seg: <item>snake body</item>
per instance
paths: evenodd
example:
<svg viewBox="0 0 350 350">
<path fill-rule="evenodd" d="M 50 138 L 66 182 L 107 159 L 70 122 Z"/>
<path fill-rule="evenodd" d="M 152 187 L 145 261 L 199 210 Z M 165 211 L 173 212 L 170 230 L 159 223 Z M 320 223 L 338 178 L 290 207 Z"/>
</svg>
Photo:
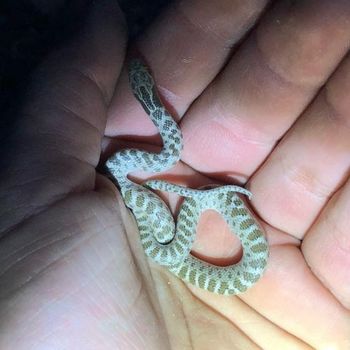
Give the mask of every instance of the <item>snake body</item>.
<svg viewBox="0 0 350 350">
<path fill-rule="evenodd" d="M 251 197 L 251 193 L 242 187 L 230 185 L 203 190 L 190 189 L 185 187 L 158 180 L 151 180 L 142 185 L 137 184 L 128 179 L 128 174 L 137 170 L 157 173 L 171 168 L 180 160 L 180 156 L 183 145 L 181 132 L 178 126 L 166 109 L 158 96 L 154 81 L 146 66 L 140 60 L 132 60 L 129 69 L 129 78 L 132 90 L 134 94 L 159 131 L 163 141 L 163 147 L 160 153 L 152 153 L 136 149 L 128 149 L 116 152 L 106 163 L 107 168 L 118 183 L 125 203 L 132 211 L 137 223 L 143 248 L 147 256 L 166 268 L 181 279 L 198 287 L 219 294 L 230 295 L 244 292 L 260 278 L 266 267 L 268 256 L 268 245 L 262 230 L 237 192 Z M 222 267 L 207 263 L 191 255 L 191 248 L 195 239 L 197 224 L 202 213 L 209 209 L 215 210 L 220 213 L 231 229 L 239 238 L 243 247 L 243 257 L 237 264 Z M 167 206 L 151 189 L 176 193 L 185 198 L 180 208 L 176 226 L 172 215 Z"/>
</svg>

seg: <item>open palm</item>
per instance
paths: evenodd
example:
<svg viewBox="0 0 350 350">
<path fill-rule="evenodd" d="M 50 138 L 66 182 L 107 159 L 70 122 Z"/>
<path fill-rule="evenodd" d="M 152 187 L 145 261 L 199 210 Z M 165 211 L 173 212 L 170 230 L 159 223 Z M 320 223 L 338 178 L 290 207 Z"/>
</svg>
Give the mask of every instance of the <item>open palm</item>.
<svg viewBox="0 0 350 350">
<path fill-rule="evenodd" d="M 254 195 L 252 205 L 265 227 L 270 246 L 268 269 L 262 279 L 251 289 L 238 297 L 223 297 L 188 286 L 144 257 L 133 217 L 124 207 L 113 185 L 95 170 L 101 154 L 104 160 L 118 146 L 146 142 L 152 150 L 158 142 L 157 132 L 129 90 L 126 71 L 122 66 L 125 45 L 121 15 L 108 0 L 95 6 L 81 35 L 66 47 L 52 54 L 38 72 L 22 110 L 23 117 L 12 136 L 14 153 L 7 156 L 7 166 L 2 175 L 2 237 L 0 243 L 1 349 L 252 349 L 347 349 L 350 345 L 350 273 L 348 213 L 350 208 L 349 167 L 350 162 L 349 111 L 350 62 L 346 55 L 350 44 L 350 5 L 344 1 L 281 1 L 264 11 L 264 1 L 221 1 L 182 1 L 167 10 L 134 45 L 151 68 L 164 102 L 180 123 L 184 136 L 183 163 L 161 177 L 195 188 L 213 182 L 245 182 Z M 216 214 L 208 213 L 200 220 L 194 251 L 204 259 L 218 264 L 231 262 L 238 253 L 239 245 Z M 175 212 L 178 198 L 168 197 L 169 203 Z"/>
</svg>

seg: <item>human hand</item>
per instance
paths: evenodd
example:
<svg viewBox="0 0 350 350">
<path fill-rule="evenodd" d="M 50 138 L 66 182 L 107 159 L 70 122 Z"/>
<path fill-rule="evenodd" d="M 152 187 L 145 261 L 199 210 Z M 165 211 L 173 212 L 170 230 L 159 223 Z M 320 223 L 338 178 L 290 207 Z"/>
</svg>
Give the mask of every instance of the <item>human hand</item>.
<svg viewBox="0 0 350 350">
<path fill-rule="evenodd" d="M 191 287 L 187 288 L 164 269 L 151 265 L 151 274 L 143 270 L 148 289 L 158 296 L 174 348 L 191 347 L 201 349 L 213 344 L 220 349 L 235 348 L 298 349 L 345 349 L 350 346 L 349 256 L 348 217 L 350 199 L 348 178 L 350 145 L 347 88 L 350 81 L 350 61 L 346 55 L 349 48 L 349 25 L 350 5 L 344 1 L 278 2 L 261 16 L 264 4 L 260 2 L 241 3 L 192 1 L 175 4 L 135 43 L 138 50 L 151 68 L 164 101 L 178 118 L 184 135 L 183 163 L 162 177 L 192 187 L 212 183 L 213 179 L 246 182 L 253 193 L 253 207 L 263 220 L 271 248 L 267 273 L 252 289 L 238 297 L 224 298 Z M 132 140 L 146 134 L 144 141 L 157 143 L 156 130 L 131 94 L 124 70 L 110 108 L 106 131 L 107 136 Z M 218 217 L 209 213 L 201 220 L 194 251 L 208 261 L 226 262 L 236 254 L 237 246 Z M 240 45 L 235 45 L 249 30 L 256 19 L 258 24 Z M 146 264 L 141 252 L 139 256 L 139 266 Z M 170 197 L 170 205 L 175 208 L 178 200 Z M 137 243 L 137 232 L 128 239 Z M 138 245 L 134 242 L 133 251 L 139 251 Z"/>
<path fill-rule="evenodd" d="M 1 349 L 158 349 L 167 349 L 169 340 L 174 349 L 234 348 L 300 349 L 334 347 L 345 348 L 349 330 L 347 257 L 338 242 L 346 239 L 346 207 L 349 200 L 346 184 L 335 197 L 332 193 L 346 182 L 347 128 L 325 124 L 334 120 L 317 114 L 322 121 L 308 126 L 318 99 L 325 100 L 321 92 L 313 107 L 305 114 L 301 113 L 345 54 L 348 28 L 342 18 L 348 5 L 340 3 L 296 6 L 294 21 L 277 32 L 268 26 L 286 23 L 291 13 L 264 20 L 257 31 L 266 45 L 272 45 L 258 61 L 253 37 L 244 43 L 225 70 L 221 67 L 231 53 L 229 48 L 245 33 L 254 19 L 259 16 L 261 4 L 230 5 L 222 3 L 187 2 L 168 12 L 137 45 L 154 72 L 163 97 L 177 114 L 182 116 L 196 97 L 201 96 L 188 111 L 182 123 L 185 139 L 184 161 L 195 169 L 219 179 L 247 179 L 267 157 L 265 165 L 249 180 L 249 187 L 255 194 L 253 205 L 263 219 L 271 247 L 268 271 L 255 287 L 240 297 L 222 297 L 187 287 L 163 269 L 147 263 L 139 246 L 135 224 L 121 204 L 120 212 L 116 203 L 116 191 L 110 182 L 96 172 L 107 109 L 123 58 L 124 39 L 120 15 L 108 7 L 91 16 L 89 28 L 68 47 L 52 55 L 39 72 L 23 110 L 23 116 L 15 135 L 11 162 L 1 181 L 2 207 L 1 278 L 1 314 L 2 324 Z M 108 136 L 156 134 L 151 125 L 130 93 L 124 73 L 121 78 L 111 107 L 106 130 Z M 210 259 L 211 255 L 220 261 L 233 256 L 235 247 L 225 230 L 212 214 L 202 219 L 195 250 Z M 338 101 L 332 103 L 343 112 L 345 103 L 346 66 L 342 63 L 344 79 L 335 74 L 326 87 Z M 209 180 L 182 164 L 174 170 L 177 181 L 193 186 L 204 184 Z M 327 45 L 327 54 L 317 56 L 308 32 L 319 39 L 317 48 Z M 284 39 L 289 29 L 300 41 L 289 47 Z M 279 70 L 274 75 L 264 63 L 268 57 Z M 332 218 L 338 220 L 336 228 L 329 237 L 327 226 L 332 225 Z M 284 135 L 288 128 L 290 133 L 278 147 L 274 141 Z M 195 57 L 192 65 L 185 65 L 187 57 Z M 212 115 L 225 116 L 225 120 L 212 119 Z M 344 123 L 346 115 L 339 113 L 339 121 Z M 221 76 L 207 87 L 221 69 Z M 327 162 L 313 160 L 327 155 Z M 295 50 L 297 54 L 291 62 L 287 60 Z M 215 237 L 208 229 L 215 226 Z M 200 32 L 205 25 L 208 33 Z M 217 7 L 225 5 L 219 14 Z M 306 238 L 300 248 L 300 238 Z M 330 193 L 322 197 L 326 188 Z M 291 129 L 292 121 L 299 120 Z M 225 250 L 230 240 L 232 247 Z"/>
<path fill-rule="evenodd" d="M 86 25 L 70 44 L 53 53 L 37 71 L 22 107 L 14 132 L 10 136 L 10 147 L 4 147 L 0 185 L 1 201 L 0 284 L 0 313 L 1 325 L 0 346 L 1 350 L 56 349 L 128 349 L 132 346 L 137 349 L 166 349 L 168 344 L 156 313 L 142 285 L 142 280 L 135 266 L 125 234 L 126 219 L 122 221 L 114 186 L 103 176 L 96 173 L 106 121 L 106 113 L 124 57 L 126 40 L 123 18 L 114 1 L 98 1 L 86 21 Z"/>
</svg>

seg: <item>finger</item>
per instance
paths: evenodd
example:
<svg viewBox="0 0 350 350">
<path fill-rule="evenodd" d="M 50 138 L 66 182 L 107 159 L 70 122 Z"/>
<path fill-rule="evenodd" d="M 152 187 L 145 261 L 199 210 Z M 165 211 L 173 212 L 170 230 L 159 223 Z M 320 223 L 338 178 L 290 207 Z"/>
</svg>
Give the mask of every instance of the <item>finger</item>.
<svg viewBox="0 0 350 350">
<path fill-rule="evenodd" d="M 302 250 L 308 264 L 316 275 L 324 284 L 337 298 L 342 304 L 350 310 L 350 253 L 349 224 L 350 202 L 350 180 L 348 180 L 345 186 L 332 198 L 306 236 L 302 245 Z"/>
<path fill-rule="evenodd" d="M 95 179 L 95 167 L 99 160 L 101 139 L 105 125 L 107 104 L 110 100 L 123 58 L 125 39 L 121 14 L 115 2 L 106 0 L 94 5 L 79 34 L 66 46 L 52 54 L 36 73 L 26 99 L 26 103 L 20 112 L 21 118 L 11 139 L 11 162 L 7 162 L 7 168 L 2 174 L 1 189 L 5 189 L 1 201 L 0 218 L 5 230 L 71 191 L 79 191 L 94 187 Z"/>
<path fill-rule="evenodd" d="M 343 57 L 349 48 L 350 12 L 350 3 L 346 1 L 282 1 L 267 12 L 257 28 L 233 57 L 227 66 L 204 93 L 193 105 L 181 124 L 184 136 L 185 147 L 182 159 L 197 170 L 215 175 L 231 175 L 243 181 L 254 172 L 282 136 L 312 99 Z"/>
<path fill-rule="evenodd" d="M 279 324 L 285 330 L 303 340 L 316 349 L 326 348 L 331 344 L 340 349 L 345 348 L 348 344 L 348 336 L 350 329 L 350 314 L 345 308 L 341 306 L 336 298 L 326 289 L 309 269 L 298 247 L 280 246 L 271 249 L 269 267 L 264 283 L 257 284 L 255 289 L 242 296 L 245 301 L 249 301 L 249 305 L 257 310 L 275 324 Z M 264 299 L 264 304 L 260 303 L 262 298 Z M 269 295 L 268 299 L 263 297 L 267 295 Z"/>
<path fill-rule="evenodd" d="M 204 89 L 219 71 L 231 53 L 234 46 L 254 23 L 268 1 L 255 0 L 243 1 L 219 0 L 214 2 L 210 0 L 194 0 L 192 1 L 179 1 L 168 9 L 137 43 L 138 49 L 151 69 L 163 99 L 179 117 L 183 114 L 191 103 Z M 106 134 L 110 136 L 123 135 L 152 135 L 158 133 L 131 94 L 128 84 L 127 73 L 124 72 L 116 89 L 116 94 L 112 103 L 107 123 Z M 140 117 L 144 116 L 140 124 Z"/>
<path fill-rule="evenodd" d="M 350 56 L 347 56 L 324 88 L 313 103 L 291 129 L 271 155 L 265 164 L 256 174 L 252 180 L 250 188 L 256 195 L 254 205 L 263 218 L 274 226 L 301 239 L 314 221 L 322 208 L 333 194 L 344 182 L 349 175 L 350 159 L 350 121 L 348 92 L 350 84 Z"/>
<path fill-rule="evenodd" d="M 349 344 L 350 320 L 350 314 L 336 299 L 327 289 L 323 287 L 307 266 L 299 248 L 291 245 L 272 246 L 267 271 L 257 284 L 239 297 L 249 305 L 263 320 L 256 320 L 257 324 L 242 321 L 235 307 L 235 299 L 227 308 L 227 300 L 223 300 L 219 296 L 200 290 L 193 290 L 195 294 L 205 299 L 207 303 L 234 323 L 241 325 L 242 331 L 255 341 L 264 349 L 270 349 L 272 342 L 280 340 L 283 345 L 286 338 L 280 339 L 280 335 L 275 331 L 276 338 L 266 340 L 260 333 L 264 333 L 263 328 L 259 333 L 259 328 L 266 322 L 270 321 L 270 326 L 279 326 L 279 330 L 287 333 L 303 341 L 314 349 L 346 349 Z M 284 346 L 276 346 L 278 350 Z M 294 349 L 300 349 L 296 345 Z"/>
</svg>

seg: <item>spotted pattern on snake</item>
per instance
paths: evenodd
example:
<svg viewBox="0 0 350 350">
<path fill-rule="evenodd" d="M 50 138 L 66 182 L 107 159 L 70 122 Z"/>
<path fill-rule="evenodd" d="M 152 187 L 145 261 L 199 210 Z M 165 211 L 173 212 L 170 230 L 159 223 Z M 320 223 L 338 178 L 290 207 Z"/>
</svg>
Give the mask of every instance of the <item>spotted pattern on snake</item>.
<svg viewBox="0 0 350 350">
<path fill-rule="evenodd" d="M 139 60 L 132 60 L 129 67 L 129 78 L 132 90 L 135 96 L 158 129 L 163 141 L 163 147 L 160 153 L 152 153 L 137 149 L 128 149 L 116 152 L 106 163 L 107 168 L 118 183 L 126 206 L 131 209 L 138 225 L 141 243 L 147 256 L 166 268 L 181 279 L 200 288 L 216 293 L 226 295 L 232 295 L 244 292 L 256 283 L 262 275 L 266 267 L 269 253 L 268 245 L 262 229 L 257 222 L 238 193 L 251 197 L 251 193 L 240 186 L 227 185 L 203 190 L 192 189 L 158 180 L 151 180 L 142 185 L 137 184 L 128 179 L 128 174 L 135 171 L 143 171 L 156 173 L 170 169 L 179 161 L 183 145 L 181 130 L 163 105 L 158 95 L 153 78 L 145 65 Z M 236 264 L 228 266 L 216 266 L 194 257 L 190 252 L 195 239 L 197 226 L 202 213 L 210 209 L 217 211 L 223 218 L 242 243 L 243 253 L 241 260 Z M 176 226 L 172 215 L 166 204 L 150 189 L 176 193 L 185 198 L 180 208 Z"/>
</svg>

